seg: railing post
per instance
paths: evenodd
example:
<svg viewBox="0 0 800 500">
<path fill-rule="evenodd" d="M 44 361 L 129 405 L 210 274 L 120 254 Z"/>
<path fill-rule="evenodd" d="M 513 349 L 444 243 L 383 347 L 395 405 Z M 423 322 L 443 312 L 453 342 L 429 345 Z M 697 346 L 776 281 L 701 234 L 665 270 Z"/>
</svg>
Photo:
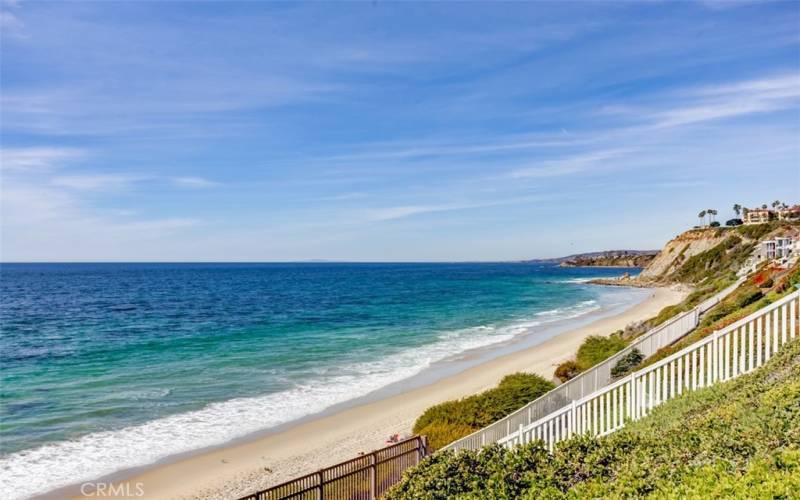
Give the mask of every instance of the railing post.
<svg viewBox="0 0 800 500">
<path fill-rule="evenodd" d="M 576 400 L 572 400 L 571 405 L 569 420 L 568 431 L 568 436 L 571 437 L 576 431 Z"/>
<path fill-rule="evenodd" d="M 371 500 L 375 500 L 377 497 L 377 470 L 376 472 L 377 464 L 377 457 L 375 452 L 372 452 L 370 456 L 370 494 L 369 496 Z"/>
<path fill-rule="evenodd" d="M 712 335 L 712 367 L 710 381 L 711 384 L 719 380 L 720 372 L 720 360 L 718 344 L 719 344 L 719 331 L 715 330 Z"/>
<path fill-rule="evenodd" d="M 636 391 L 635 376 L 635 372 L 630 374 L 628 397 L 628 415 L 631 420 L 635 420 L 635 407 Z"/>
<path fill-rule="evenodd" d="M 324 492 L 323 491 L 323 470 L 319 470 L 317 473 L 318 482 L 318 486 L 317 490 L 318 494 L 318 500 L 322 500 Z"/>
</svg>

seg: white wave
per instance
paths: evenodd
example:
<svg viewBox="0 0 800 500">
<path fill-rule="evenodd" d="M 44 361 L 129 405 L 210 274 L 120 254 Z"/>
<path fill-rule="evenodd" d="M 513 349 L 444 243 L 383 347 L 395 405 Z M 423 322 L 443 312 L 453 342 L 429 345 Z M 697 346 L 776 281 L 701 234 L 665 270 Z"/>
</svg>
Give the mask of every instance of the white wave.
<svg viewBox="0 0 800 500">
<path fill-rule="evenodd" d="M 11 498 L 23 498 L 64 486 L 90 480 L 128 468 L 146 465 L 175 454 L 224 443 L 238 437 L 289 422 L 363 395 L 417 374 L 434 363 L 466 351 L 510 340 L 544 323 L 576 317 L 601 308 L 596 301 L 590 300 L 571 306 L 538 313 L 536 317 L 507 325 L 486 325 L 441 333 L 438 342 L 425 346 L 409 349 L 379 360 L 355 364 L 335 371 L 338 375 L 300 384 L 289 390 L 258 397 L 241 398 L 210 404 L 199 410 L 173 415 L 119 430 L 96 432 L 72 440 L 57 442 L 7 455 L 0 460 L 0 475 L 5 492 L 11 492 Z M 162 391 L 148 392 L 137 397 L 161 397 Z"/>
<path fill-rule="evenodd" d="M 555 317 L 558 319 L 568 319 L 601 309 L 596 300 L 586 300 L 588 301 L 583 301 L 573 306 L 571 306 L 544 311 L 535 314 L 536 316 Z"/>
<path fill-rule="evenodd" d="M 604 278 L 603 277 L 596 277 L 592 277 L 574 278 L 566 279 L 557 281 L 557 283 L 573 284 L 584 284 L 594 280 Z"/>
</svg>

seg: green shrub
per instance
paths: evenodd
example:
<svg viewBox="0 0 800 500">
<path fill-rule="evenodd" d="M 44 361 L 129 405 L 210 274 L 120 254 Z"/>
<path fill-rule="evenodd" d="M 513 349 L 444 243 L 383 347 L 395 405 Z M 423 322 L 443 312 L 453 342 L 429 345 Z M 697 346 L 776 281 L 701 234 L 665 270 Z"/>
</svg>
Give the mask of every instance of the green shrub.
<svg viewBox="0 0 800 500">
<path fill-rule="evenodd" d="M 426 436 L 428 440 L 428 446 L 430 450 L 437 450 L 456 440 L 473 433 L 478 429 L 469 425 L 456 423 L 435 421 L 419 429 L 415 429 L 415 433 Z"/>
<path fill-rule="evenodd" d="M 763 292 L 758 289 L 742 293 L 732 298 L 734 299 L 736 308 L 742 308 L 747 306 L 757 301 L 763 297 Z"/>
<path fill-rule="evenodd" d="M 603 361 L 627 346 L 627 342 L 618 335 L 612 335 L 607 337 L 603 336 L 590 336 L 585 339 L 579 348 L 576 357 L 576 362 L 579 368 L 583 371 Z"/>
<path fill-rule="evenodd" d="M 736 227 L 736 231 L 748 239 L 759 240 L 765 236 L 776 227 L 776 223 L 767 223 L 763 224 L 745 225 Z"/>
<path fill-rule="evenodd" d="M 671 278 L 676 281 L 688 283 L 699 283 L 706 279 L 716 277 L 719 273 L 723 273 L 733 269 L 737 269 L 750 253 L 752 249 L 752 244 L 742 244 L 742 238 L 734 235 L 729 237 L 710 249 L 690 257 L 672 274 Z"/>
<path fill-rule="evenodd" d="M 562 383 L 567 381 L 573 378 L 579 374 L 581 370 L 577 362 L 573 360 L 568 360 L 558 365 L 556 369 L 554 374 Z"/>
<path fill-rule="evenodd" d="M 617 378 L 624 376 L 643 361 L 645 357 L 639 350 L 634 348 L 629 353 L 625 355 L 612 367 L 611 372 L 612 377 Z"/>
<path fill-rule="evenodd" d="M 429 437 L 429 444 L 432 449 L 437 449 L 459 438 L 467 435 L 509 414 L 554 388 L 554 384 L 535 374 L 517 373 L 504 377 L 497 387 L 462 399 L 449 401 L 435 405 L 427 409 L 416 421 L 413 428 L 414 433 L 428 435 L 429 431 L 435 435 Z"/>
<path fill-rule="evenodd" d="M 800 487 L 800 341 L 793 341 L 761 369 L 733 380 L 685 394 L 658 407 L 647 417 L 603 438 L 576 437 L 561 443 L 550 453 L 537 442 L 509 450 L 498 446 L 486 447 L 482 451 L 448 452 L 434 455 L 406 473 L 403 480 L 387 492 L 387 499 L 512 498 L 774 498 L 796 498 Z"/>
</svg>

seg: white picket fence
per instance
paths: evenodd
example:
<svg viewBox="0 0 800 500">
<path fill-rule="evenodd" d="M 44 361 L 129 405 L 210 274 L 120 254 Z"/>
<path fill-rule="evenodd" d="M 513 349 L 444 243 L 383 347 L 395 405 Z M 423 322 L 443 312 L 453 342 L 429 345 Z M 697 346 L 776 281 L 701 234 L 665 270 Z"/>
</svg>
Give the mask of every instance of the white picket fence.
<svg viewBox="0 0 800 500">
<path fill-rule="evenodd" d="M 624 378 L 526 426 L 521 425 L 512 433 L 497 442 L 508 447 L 541 439 L 551 450 L 555 444 L 576 434 L 605 435 L 620 429 L 626 422 L 644 417 L 656 406 L 683 393 L 731 379 L 762 366 L 786 343 L 798 336 L 798 311 L 800 307 L 800 291 L 796 291 L 782 299 L 654 364 Z"/>
<path fill-rule="evenodd" d="M 524 427 L 562 408 L 568 407 L 572 401 L 581 399 L 614 382 L 611 370 L 619 360 L 636 349 L 646 357 L 653 355 L 660 349 L 673 343 L 694 329 L 699 324 L 699 316 L 718 303 L 734 290 L 744 281 L 743 277 L 736 282 L 687 312 L 683 313 L 656 327 L 636 339 L 624 349 L 604 361 L 562 384 L 511 414 L 489 425 L 442 448 L 442 450 L 478 449 L 486 445 L 504 440 L 520 427 Z"/>
</svg>

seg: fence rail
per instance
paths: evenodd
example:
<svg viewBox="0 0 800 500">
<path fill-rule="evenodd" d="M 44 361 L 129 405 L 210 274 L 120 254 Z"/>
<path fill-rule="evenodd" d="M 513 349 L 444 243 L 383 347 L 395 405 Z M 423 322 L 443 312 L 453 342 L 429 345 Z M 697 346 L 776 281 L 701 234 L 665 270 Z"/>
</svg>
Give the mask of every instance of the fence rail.
<svg viewBox="0 0 800 500">
<path fill-rule="evenodd" d="M 556 443 L 576 434 L 605 435 L 620 429 L 628 420 L 637 420 L 647 415 L 656 406 L 683 393 L 737 377 L 763 365 L 785 344 L 798 336 L 798 311 L 800 307 L 800 290 L 782 299 L 652 365 L 630 375 L 526 426 L 521 426 L 498 442 L 506 447 L 541 439 L 551 450 Z"/>
<path fill-rule="evenodd" d="M 654 328 L 636 339 L 624 349 L 602 362 L 557 387 L 513 413 L 485 427 L 442 448 L 444 450 L 477 449 L 481 447 L 504 439 L 520 427 L 524 427 L 562 408 L 569 406 L 572 401 L 578 400 L 614 382 L 611 371 L 620 359 L 636 349 L 646 357 L 653 355 L 660 349 L 673 343 L 693 330 L 699 324 L 699 316 L 721 301 L 743 282 L 745 278 L 741 278 L 734 283 L 689 311 L 685 312 Z"/>
<path fill-rule="evenodd" d="M 335 499 L 364 500 L 373 500 L 383 495 L 389 488 L 400 480 L 405 470 L 418 464 L 427 454 L 427 441 L 425 436 L 416 436 L 392 445 L 298 478 L 277 485 L 241 498 L 240 500 L 277 500 L 282 499 L 313 500 Z"/>
</svg>

